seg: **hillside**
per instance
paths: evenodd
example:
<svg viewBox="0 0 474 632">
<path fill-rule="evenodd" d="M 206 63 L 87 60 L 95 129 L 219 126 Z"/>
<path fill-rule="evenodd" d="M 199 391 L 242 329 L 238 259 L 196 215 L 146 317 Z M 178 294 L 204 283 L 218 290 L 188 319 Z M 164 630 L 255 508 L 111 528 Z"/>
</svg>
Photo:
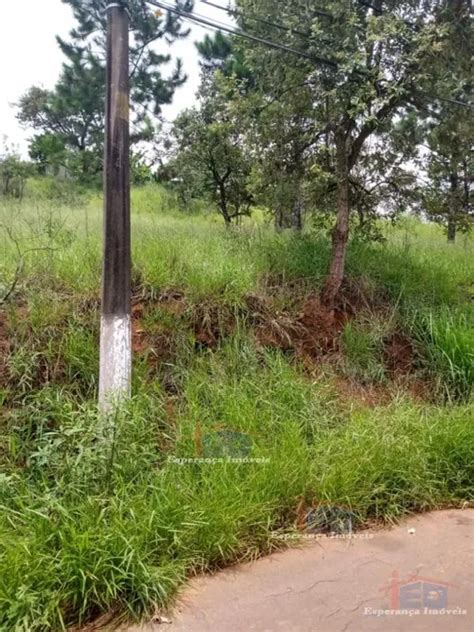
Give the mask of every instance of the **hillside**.
<svg viewBox="0 0 474 632">
<path fill-rule="evenodd" d="M 0 308 L 0 398 L 3 404 L 0 431 L 0 526 L 3 551 L 0 560 L 0 628 L 11 630 L 63 629 L 109 611 L 135 616 L 168 604 L 187 576 L 266 553 L 285 544 L 284 534 L 298 532 L 302 515 L 321 506 L 349 512 L 357 529 L 375 522 L 393 521 L 408 512 L 461 505 L 472 498 L 474 451 L 472 392 L 474 380 L 474 246 L 471 238 L 461 236 L 450 245 L 438 227 L 405 216 L 395 227 L 380 220 L 381 241 L 372 243 L 353 236 L 349 246 L 346 279 L 336 309 L 329 311 L 317 299 L 328 265 L 330 243 L 326 229 L 308 226 L 301 235 L 270 230 L 262 213 L 229 230 L 203 208 L 187 214 L 177 208 L 173 195 L 154 185 L 133 190 L 133 398 L 109 425 L 97 415 L 101 202 L 95 197 L 51 201 L 50 193 L 0 204 L 0 220 L 6 245 L 0 262 L 3 302 Z"/>
</svg>

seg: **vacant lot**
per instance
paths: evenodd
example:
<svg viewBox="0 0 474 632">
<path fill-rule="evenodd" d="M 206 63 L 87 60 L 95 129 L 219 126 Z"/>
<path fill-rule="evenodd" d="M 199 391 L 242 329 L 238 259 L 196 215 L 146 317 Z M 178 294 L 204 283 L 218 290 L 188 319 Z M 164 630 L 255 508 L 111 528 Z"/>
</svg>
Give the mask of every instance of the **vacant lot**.
<svg viewBox="0 0 474 632">
<path fill-rule="evenodd" d="M 393 520 L 407 512 L 460 505 L 472 498 L 474 451 L 472 392 L 474 377 L 474 248 L 471 240 L 460 236 L 455 245 L 447 245 L 439 228 L 407 218 L 396 227 L 380 224 L 385 241 L 373 244 L 354 238 L 350 246 L 347 276 L 338 309 L 328 313 L 316 298 L 328 264 L 329 242 L 326 230 L 309 229 L 301 236 L 270 231 L 262 218 L 227 231 L 214 216 L 198 210 L 190 215 L 176 209 L 173 196 L 154 186 L 133 193 L 134 298 L 134 397 L 111 424 L 103 424 L 96 414 L 101 224 L 99 198 L 51 201 L 38 195 L 0 207 L 3 250 L 0 265 L 0 370 L 0 398 L 4 407 L 0 427 L 0 628 L 33 631 L 78 624 L 109 610 L 137 615 L 168 603 L 188 575 L 263 554 L 283 544 L 282 535 L 301 528 L 301 520 L 324 506 L 328 529 L 336 512 L 350 514 L 354 526 Z"/>
</svg>

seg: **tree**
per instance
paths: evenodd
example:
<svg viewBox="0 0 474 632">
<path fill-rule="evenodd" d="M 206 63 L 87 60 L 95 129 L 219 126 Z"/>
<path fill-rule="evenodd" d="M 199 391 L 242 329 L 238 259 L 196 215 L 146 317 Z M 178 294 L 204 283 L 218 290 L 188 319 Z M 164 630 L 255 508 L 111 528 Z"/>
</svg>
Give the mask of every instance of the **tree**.
<svg viewBox="0 0 474 632">
<path fill-rule="evenodd" d="M 233 70 L 234 56 L 234 49 L 231 37 L 224 34 L 218 30 L 212 37 L 206 34 L 202 42 L 197 42 L 196 47 L 201 58 L 200 65 L 204 71 L 212 72 L 216 70 L 220 70 L 226 74 L 232 74 Z"/>
<path fill-rule="evenodd" d="M 24 190 L 27 178 L 33 173 L 33 169 L 32 164 L 22 160 L 15 147 L 8 144 L 6 139 L 4 139 L 2 148 L 0 152 L 0 192 L 2 196 L 16 198 L 20 200 L 23 198 Z"/>
<path fill-rule="evenodd" d="M 312 121 L 306 117 L 310 105 L 306 100 L 309 94 L 300 94 L 300 98 L 296 101 L 288 93 L 287 97 L 270 103 L 255 98 L 251 100 L 246 97 L 240 101 L 250 102 L 250 116 L 258 114 L 249 128 L 245 141 L 251 153 L 253 163 L 251 188 L 260 202 L 269 209 L 273 216 L 275 228 L 279 231 L 289 227 L 300 231 L 303 225 L 304 209 L 306 205 L 306 181 L 310 170 L 314 162 L 314 154 L 312 150 L 314 143 L 314 132 Z"/>
<path fill-rule="evenodd" d="M 467 231 L 471 228 L 474 219 L 473 215 L 471 186 L 474 176 L 473 152 L 474 140 L 474 125 L 472 113 L 467 96 L 472 93 L 472 74 L 471 61 L 473 52 L 472 22 L 469 3 L 458 0 L 448 0 L 440 17 L 447 28 L 446 37 L 447 44 L 441 52 L 442 54 L 433 68 L 434 77 L 432 82 L 443 99 L 429 107 L 421 108 L 422 117 L 418 131 L 420 136 L 421 150 L 420 165 L 426 171 L 427 183 L 421 190 L 421 198 L 424 209 L 430 218 L 445 226 L 449 242 L 454 242 L 457 230 Z"/>
<path fill-rule="evenodd" d="M 200 64 L 204 73 L 211 73 L 217 70 L 221 71 L 224 76 L 234 76 L 241 80 L 246 80 L 247 85 L 252 83 L 252 75 L 245 63 L 244 55 L 242 49 L 236 46 L 232 37 L 217 30 L 213 37 L 206 35 L 202 42 L 196 43 L 196 47 L 201 58 Z"/>
<path fill-rule="evenodd" d="M 420 191 L 425 210 L 431 219 L 446 227 L 448 242 L 454 242 L 458 230 L 465 231 L 470 230 L 474 221 L 471 186 L 474 176 L 472 157 L 472 149 L 474 141 L 474 129 L 471 116 L 465 115 L 456 107 L 448 106 L 442 108 L 439 116 L 431 120 L 426 133 L 425 146 L 428 152 L 425 161 L 428 184 Z"/>
<path fill-rule="evenodd" d="M 332 234 L 332 252 L 330 266 L 321 297 L 324 304 L 330 308 L 334 306 L 344 276 L 346 252 L 349 235 L 351 210 L 354 200 L 352 184 L 362 165 L 366 171 L 370 168 L 372 149 L 370 140 L 382 130 L 386 133 L 407 108 L 417 101 L 428 103 L 434 100 L 429 94 L 420 90 L 432 74 L 430 68 L 449 41 L 443 16 L 444 0 L 396 0 L 355 1 L 331 0 L 326 3 L 324 13 L 309 3 L 292 4 L 262 0 L 237 0 L 236 4 L 248 21 L 252 18 L 252 31 L 259 36 L 275 40 L 275 32 L 269 25 L 270 20 L 287 28 L 284 42 L 312 57 L 315 61 L 288 55 L 253 43 L 243 42 L 239 44 L 245 51 L 245 60 L 255 77 L 258 88 L 267 100 L 278 99 L 289 91 L 295 100 L 310 89 L 312 96 L 306 117 L 314 122 L 314 151 L 320 151 L 319 145 L 325 143 L 327 148 L 324 170 L 333 177 L 327 178 L 328 187 L 334 187 L 336 202 L 336 219 Z"/>
<path fill-rule="evenodd" d="M 50 169 L 55 176 L 62 167 L 66 169 L 71 168 L 68 164 L 68 158 L 70 155 L 66 146 L 66 142 L 63 136 L 59 134 L 50 133 L 38 134 L 31 140 L 29 148 L 29 153 L 32 160 L 37 164 L 38 172 L 44 175 Z"/>
<path fill-rule="evenodd" d="M 100 172 L 102 163 L 105 75 L 106 20 L 106 0 L 62 0 L 71 7 L 78 25 L 70 32 L 70 41 L 56 38 L 66 60 L 54 90 L 47 90 L 34 86 L 23 95 L 19 103 L 18 119 L 24 124 L 40 132 L 33 141 L 32 156 L 39 157 L 43 161 L 57 159 L 60 144 L 67 150 L 60 159 L 67 162 L 67 167 L 82 177 L 87 178 Z M 158 54 L 151 46 L 158 40 L 163 39 L 169 43 L 188 34 L 189 30 L 182 31 L 180 18 L 170 13 L 153 12 L 142 0 L 129 0 L 132 33 L 130 54 L 131 98 L 134 131 L 131 137 L 132 143 L 147 139 L 153 131 L 152 118 L 159 115 L 163 104 L 170 103 L 175 89 L 186 80 L 179 59 L 168 77 L 162 76 L 161 67 L 171 61 L 170 55 Z M 178 5 L 185 10 L 192 10 L 192 0 L 181 0 Z"/>
<path fill-rule="evenodd" d="M 187 195 L 208 195 L 217 206 L 227 226 L 245 215 L 249 215 L 253 199 L 248 189 L 251 164 L 243 149 L 239 122 L 226 105 L 226 98 L 222 91 L 220 83 L 221 76 L 218 72 L 215 76 L 205 78 L 200 90 L 200 106 L 185 111 L 176 119 L 173 129 L 175 144 L 173 163 L 174 171 L 178 176 L 182 194 Z"/>
</svg>

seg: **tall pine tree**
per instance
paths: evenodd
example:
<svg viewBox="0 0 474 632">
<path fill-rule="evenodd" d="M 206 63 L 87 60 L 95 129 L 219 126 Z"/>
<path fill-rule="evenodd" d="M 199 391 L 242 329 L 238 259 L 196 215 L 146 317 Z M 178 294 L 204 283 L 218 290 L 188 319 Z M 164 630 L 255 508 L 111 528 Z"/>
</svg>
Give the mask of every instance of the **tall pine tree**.
<svg viewBox="0 0 474 632">
<path fill-rule="evenodd" d="M 40 158 L 43 163 L 60 159 L 71 172 L 86 180 L 101 170 L 102 158 L 105 81 L 106 14 L 107 0 L 62 0 L 66 4 L 70 5 L 77 24 L 70 32 L 68 40 L 57 37 L 58 44 L 66 59 L 59 79 L 54 89 L 49 91 L 35 86 L 31 87 L 20 99 L 18 117 L 22 123 L 38 131 L 31 148 L 33 157 Z M 133 124 L 132 143 L 146 139 L 153 131 L 152 118 L 160 114 L 162 105 L 171 102 L 175 89 L 186 80 L 181 63 L 178 59 L 169 74 L 162 73 L 162 68 L 171 62 L 171 54 L 157 53 L 153 45 L 160 40 L 169 44 L 188 35 L 189 29 L 183 30 L 180 18 L 170 13 L 152 11 L 143 0 L 129 0 L 131 39 L 130 57 L 131 101 Z M 192 10 L 193 0 L 179 0 L 177 4 L 184 10 Z M 54 155 L 47 156 L 50 147 L 55 147 Z M 58 146 L 62 147 L 64 151 L 58 151 Z"/>
</svg>

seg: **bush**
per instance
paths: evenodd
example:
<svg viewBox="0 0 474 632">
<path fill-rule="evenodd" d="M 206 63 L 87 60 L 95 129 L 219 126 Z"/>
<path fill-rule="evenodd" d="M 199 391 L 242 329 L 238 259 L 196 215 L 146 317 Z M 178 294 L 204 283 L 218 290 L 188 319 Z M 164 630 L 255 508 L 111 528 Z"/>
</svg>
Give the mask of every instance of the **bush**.
<svg viewBox="0 0 474 632">
<path fill-rule="evenodd" d="M 35 203 L 47 202 L 56 206 L 73 207 L 77 207 L 85 204 L 92 195 L 92 191 L 88 188 L 71 179 L 60 179 L 53 177 L 42 176 L 44 177 L 31 178 L 27 181 L 25 193 L 27 198 L 35 201 Z"/>
</svg>

